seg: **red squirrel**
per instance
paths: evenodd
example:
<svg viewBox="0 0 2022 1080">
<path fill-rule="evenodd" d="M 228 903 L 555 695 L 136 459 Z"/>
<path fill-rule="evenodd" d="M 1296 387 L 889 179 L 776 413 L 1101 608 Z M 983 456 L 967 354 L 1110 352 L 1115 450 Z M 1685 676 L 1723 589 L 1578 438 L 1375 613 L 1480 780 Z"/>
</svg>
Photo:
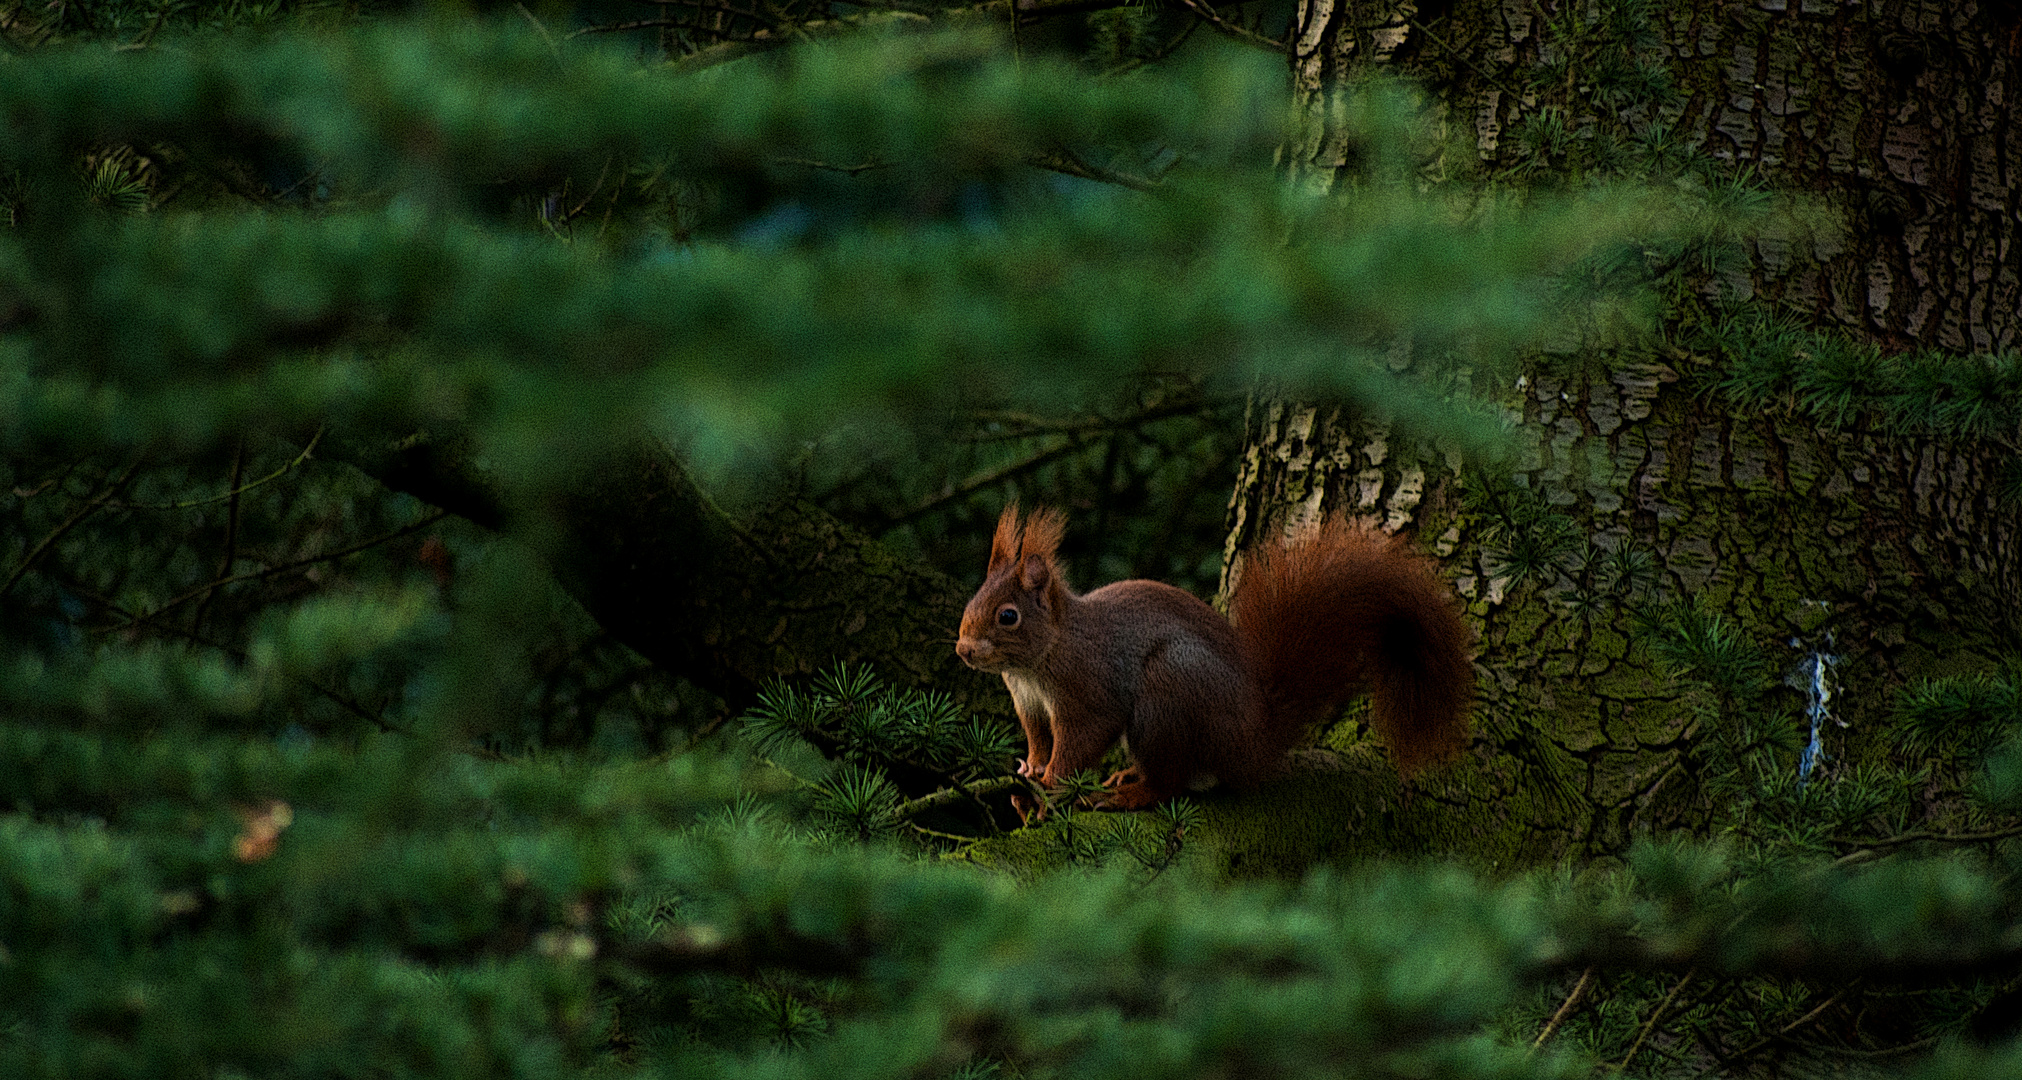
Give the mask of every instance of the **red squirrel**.
<svg viewBox="0 0 2022 1080">
<path fill-rule="evenodd" d="M 1029 743 L 1018 772 L 1050 786 L 1096 763 L 1122 737 L 1132 766 L 1109 777 L 1101 804 L 1124 810 L 1148 807 L 1207 782 L 1247 788 L 1281 771 L 1285 755 L 1311 722 L 1325 719 L 1356 694 L 1371 694 L 1370 722 L 1405 777 L 1464 748 L 1474 684 L 1469 633 L 1452 594 L 1426 561 L 1389 536 L 1334 518 L 1293 539 L 1264 543 L 1248 556 L 1230 600 L 1232 623 L 1183 589 L 1150 580 L 1123 580 L 1080 595 L 1070 590 L 1056 558 L 1066 519 L 1052 509 L 1039 509 L 1021 523 L 1015 503 L 1003 510 L 993 539 L 985 581 L 965 609 L 955 651 L 970 668 L 1002 674 Z"/>
</svg>

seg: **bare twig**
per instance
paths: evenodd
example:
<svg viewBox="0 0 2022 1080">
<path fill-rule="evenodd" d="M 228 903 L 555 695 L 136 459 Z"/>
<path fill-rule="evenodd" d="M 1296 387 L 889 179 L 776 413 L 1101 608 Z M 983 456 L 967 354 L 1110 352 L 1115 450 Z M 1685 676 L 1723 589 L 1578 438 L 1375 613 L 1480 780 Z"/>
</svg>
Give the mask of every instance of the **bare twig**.
<svg viewBox="0 0 2022 1080">
<path fill-rule="evenodd" d="M 1189 39 L 1197 27 L 1202 23 L 1197 19 L 1187 23 L 1172 39 L 1151 54 L 1138 57 L 1111 70 L 1109 74 L 1120 74 L 1163 61 L 1177 51 L 1182 44 Z"/>
<path fill-rule="evenodd" d="M 630 21 L 624 23 L 597 25 L 582 28 L 565 35 L 566 40 L 589 34 L 627 31 L 636 29 L 661 27 L 699 29 L 693 21 L 662 18 Z M 687 6 L 751 19 L 764 25 L 746 39 L 730 38 L 720 44 L 737 45 L 765 39 L 766 34 L 779 30 L 778 24 L 764 16 L 724 6 L 701 4 L 692 4 Z"/>
<path fill-rule="evenodd" d="M 408 734 L 403 730 L 349 696 L 306 676 L 297 676 L 307 686 L 347 711 L 389 733 Z M 252 663 L 249 654 L 233 646 L 169 624 L 147 621 L 146 624 L 159 631 L 224 653 L 243 663 Z M 128 619 L 128 627 L 142 623 L 147 617 L 127 610 L 116 602 L 72 580 L 66 584 L 67 588 L 112 613 Z"/>
<path fill-rule="evenodd" d="M 1754 1043 L 1716 1062 L 1700 1072 L 1700 1077 L 1719 1071 L 1723 1071 L 1736 1062 L 1752 1055 L 1815 1020 L 1829 1008 L 1839 1002 L 1852 987 L 1846 987 L 1835 993 L 1807 1013 L 1770 1035 L 1765 1036 Z"/>
<path fill-rule="evenodd" d="M 748 9 L 741 9 L 726 3 L 709 0 L 639 0 L 645 3 L 664 8 L 680 7 L 695 11 L 729 15 L 744 18 L 774 30 L 779 29 L 780 22 L 771 15 L 760 12 L 755 4 Z M 696 23 L 683 23 L 679 25 L 699 27 Z"/>
<path fill-rule="evenodd" d="M 138 456 L 127 470 L 90 501 L 75 511 L 32 549 L 26 555 L 0 588 L 0 597 L 4 597 L 37 561 L 72 529 L 104 506 L 138 473 L 145 459 Z"/>
<path fill-rule="evenodd" d="M 1091 164 L 1068 149 L 1060 148 L 1048 153 L 1036 155 L 1028 159 L 1029 163 L 1037 167 L 1084 179 L 1114 184 L 1142 192 L 1154 191 L 1158 185 L 1156 181 Z"/>
<path fill-rule="evenodd" d="M 1416 19 L 1408 19 L 1408 24 L 1420 32 L 1495 88 L 1505 94 L 1510 101 L 1521 104 L 1521 98 L 1506 87 L 1497 79 L 1472 62 L 1464 53 L 1448 44 Z"/>
<path fill-rule="evenodd" d="M 231 491 L 224 549 L 216 576 L 220 579 L 228 578 L 236 560 L 240 520 L 242 482 L 245 459 L 245 445 L 242 437 L 235 450 L 228 486 Z M 217 590 L 216 585 L 205 590 L 192 618 L 191 627 L 193 632 L 201 633 L 205 616 Z"/>
<path fill-rule="evenodd" d="M 1060 442 L 1018 460 L 975 475 L 900 514 L 886 519 L 886 529 L 908 523 L 949 504 L 1087 447 L 1091 436 L 1137 429 L 1156 421 L 1180 415 L 1203 413 L 1215 407 L 1212 400 L 1186 397 L 1145 409 L 1126 417 L 1115 419 L 1104 417 L 1058 420 L 1021 413 L 979 413 L 976 417 L 1018 426 L 1020 430 L 1002 435 L 1002 439 L 1027 438 L 1048 434 L 1066 437 Z M 974 442 L 998 441 L 997 437 L 970 439 Z"/>
<path fill-rule="evenodd" d="M 733 716 L 732 711 L 726 709 L 715 716 L 694 732 L 683 749 L 682 753 L 690 752 L 726 725 Z"/>
<path fill-rule="evenodd" d="M 1590 965 L 1583 972 L 1566 998 L 1555 1012 L 1533 1044 L 1532 1051 L 1540 1049 L 1579 1005 L 1590 988 L 1597 971 L 1597 966 Z"/>
<path fill-rule="evenodd" d="M 1941 1041 L 1941 1036 L 1932 1036 L 1912 1042 L 1892 1047 L 1884 1047 L 1871 1050 L 1837 1046 L 1794 1039 L 1789 1040 L 1794 1044 L 1807 1050 L 1829 1055 L 1863 1059 L 1878 1059 L 1914 1053 L 1931 1048 Z"/>
<path fill-rule="evenodd" d="M 1651 1015 L 1640 1031 L 1635 1041 L 1623 1059 L 1613 1067 L 1614 1071 L 1624 1072 L 1653 1032 L 1657 1025 L 1681 992 L 1693 979 L 1697 973 L 1697 967 L 1688 970 Z"/>
<path fill-rule="evenodd" d="M 667 19 L 646 19 L 614 24 L 593 25 L 572 31 L 564 37 L 570 40 L 585 35 L 599 33 L 620 32 L 637 29 L 663 27 L 684 27 L 693 25 L 685 20 Z"/>
<path fill-rule="evenodd" d="M 302 451 L 287 464 L 267 475 L 242 485 L 235 485 L 230 489 L 217 495 L 193 500 L 162 503 L 117 503 L 117 508 L 124 509 L 178 510 L 188 509 L 228 500 L 235 500 L 243 493 L 281 477 L 310 459 L 324 432 L 320 426 Z"/>
<path fill-rule="evenodd" d="M 134 622 L 152 624 L 164 614 L 176 607 L 228 585 L 243 581 L 269 578 L 317 564 L 337 560 L 395 540 L 430 526 L 448 516 L 448 512 L 439 510 L 422 519 L 387 534 L 344 548 L 257 571 L 222 577 L 176 597 L 150 612 L 132 617 Z"/>
<path fill-rule="evenodd" d="M 535 15 L 522 2 L 516 2 L 515 6 L 532 26 L 547 45 L 558 66 L 562 64 L 562 59 L 558 45 L 547 29 Z"/>
<path fill-rule="evenodd" d="M 881 9 L 829 19 L 821 19 L 777 30 L 760 29 L 748 38 L 721 41 L 702 48 L 674 62 L 676 69 L 683 72 L 694 72 L 728 62 L 756 52 L 779 47 L 803 38 L 831 36 L 877 26 L 908 25 L 935 22 L 951 25 L 992 13 L 995 9 L 1008 7 L 1009 0 L 987 0 L 973 7 L 941 10 L 933 18 L 911 11 Z M 693 24 L 670 21 L 663 23 L 629 24 L 684 26 Z"/>
<path fill-rule="evenodd" d="M 573 209 L 567 211 L 563 219 L 564 224 L 571 223 L 582 214 L 593 199 L 602 191 L 603 185 L 610 172 L 614 159 L 608 156 L 592 189 Z"/>
<path fill-rule="evenodd" d="M 2022 825 L 1974 833 L 1939 833 L 1919 830 L 1872 840 L 1845 840 L 1838 843 L 1860 844 L 1860 848 L 1840 858 L 1839 862 L 1857 862 L 1873 856 L 1876 849 L 1883 849 L 1920 842 L 1963 844 L 1992 842 L 2022 836 Z"/>
<path fill-rule="evenodd" d="M 1195 0 L 1182 0 L 1183 4 L 1199 18 L 1223 34 L 1279 55 L 1284 55 L 1289 51 L 1292 39 L 1289 34 L 1285 40 L 1272 39 L 1221 18 L 1211 5 Z"/>
<path fill-rule="evenodd" d="M 949 504 L 1080 450 L 1086 445 L 1079 437 L 1070 437 L 1060 443 L 1016 461 L 976 475 L 896 516 L 886 519 L 885 528 L 891 528 L 906 524 Z"/>
<path fill-rule="evenodd" d="M 1017 429 L 985 436 L 966 437 L 964 441 L 978 443 L 1030 437 L 1042 434 L 1091 434 L 1131 429 L 1174 416 L 1189 414 L 1207 414 L 1225 402 L 1221 399 L 1199 397 L 1188 394 L 1146 408 L 1130 415 L 1115 418 L 1100 416 L 1059 419 L 1023 412 L 983 410 L 969 414 L 976 422 L 1001 424 Z"/>
<path fill-rule="evenodd" d="M 1007 789 L 1030 786 L 1028 780 L 1022 776 L 1009 775 L 990 778 L 966 786 L 957 782 L 954 786 L 900 804 L 894 811 L 895 815 L 902 818 L 911 818 L 932 809 L 966 799 L 973 799 Z"/>
<path fill-rule="evenodd" d="M 963 836 L 931 829 L 914 822 L 907 822 L 908 827 L 915 831 L 928 836 L 952 841 L 962 844 L 972 844 L 985 838 L 977 837 Z"/>
<path fill-rule="evenodd" d="M 872 160 L 859 165 L 839 165 L 822 161 L 800 158 L 777 158 L 775 163 L 785 165 L 797 165 L 820 170 L 838 172 L 854 177 L 864 172 L 891 167 L 891 163 Z"/>
</svg>

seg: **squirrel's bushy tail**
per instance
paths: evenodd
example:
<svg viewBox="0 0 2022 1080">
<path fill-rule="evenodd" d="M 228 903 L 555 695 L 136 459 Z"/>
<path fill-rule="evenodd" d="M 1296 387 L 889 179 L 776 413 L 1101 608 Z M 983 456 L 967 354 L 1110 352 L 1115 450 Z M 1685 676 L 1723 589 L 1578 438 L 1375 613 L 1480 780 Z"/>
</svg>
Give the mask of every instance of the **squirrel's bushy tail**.
<svg viewBox="0 0 2022 1080">
<path fill-rule="evenodd" d="M 1326 718 L 1357 693 L 1370 693 L 1372 727 L 1388 747 L 1399 773 L 1406 776 L 1464 749 L 1468 736 L 1467 716 L 1474 692 L 1470 630 L 1462 620 L 1452 590 L 1435 575 L 1432 564 L 1381 532 L 1334 518 L 1294 539 L 1261 544 L 1248 555 L 1230 602 L 1230 615 L 1252 671 L 1258 673 L 1274 741 L 1289 748 L 1308 724 Z"/>
</svg>

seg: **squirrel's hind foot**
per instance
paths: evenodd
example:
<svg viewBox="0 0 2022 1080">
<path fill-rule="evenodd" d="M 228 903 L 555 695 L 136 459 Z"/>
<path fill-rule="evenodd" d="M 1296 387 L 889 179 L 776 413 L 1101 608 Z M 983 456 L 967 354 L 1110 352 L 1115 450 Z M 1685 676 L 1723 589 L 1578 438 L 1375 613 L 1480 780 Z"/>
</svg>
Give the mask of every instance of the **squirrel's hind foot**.
<svg viewBox="0 0 2022 1080">
<path fill-rule="evenodd" d="M 1094 801 L 1095 808 L 1128 811 L 1145 809 L 1163 801 L 1164 797 L 1143 780 L 1142 776 L 1133 769 L 1120 772 L 1114 775 L 1107 785 L 1109 790 Z"/>
</svg>

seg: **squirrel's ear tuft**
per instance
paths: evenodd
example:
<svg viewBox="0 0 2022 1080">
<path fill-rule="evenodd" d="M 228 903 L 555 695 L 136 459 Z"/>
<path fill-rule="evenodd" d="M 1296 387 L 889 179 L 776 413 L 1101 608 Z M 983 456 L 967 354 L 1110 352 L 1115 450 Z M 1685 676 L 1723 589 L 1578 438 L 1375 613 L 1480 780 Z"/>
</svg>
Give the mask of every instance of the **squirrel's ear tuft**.
<svg viewBox="0 0 2022 1080">
<path fill-rule="evenodd" d="M 1015 499 L 1006 505 L 1001 514 L 993 537 L 987 570 L 993 572 L 1003 565 L 1017 558 L 1021 537 L 1017 503 Z"/>
<path fill-rule="evenodd" d="M 1020 583 L 1025 590 L 1035 592 L 1043 591 L 1054 576 L 1051 557 L 1036 555 L 1027 555 L 1023 560 L 1020 570 Z"/>
<path fill-rule="evenodd" d="M 1032 513 L 1025 522 L 1019 554 L 1027 558 L 1037 557 L 1051 561 L 1057 553 L 1064 536 L 1066 522 L 1064 516 L 1052 508 L 1042 508 Z"/>
</svg>

